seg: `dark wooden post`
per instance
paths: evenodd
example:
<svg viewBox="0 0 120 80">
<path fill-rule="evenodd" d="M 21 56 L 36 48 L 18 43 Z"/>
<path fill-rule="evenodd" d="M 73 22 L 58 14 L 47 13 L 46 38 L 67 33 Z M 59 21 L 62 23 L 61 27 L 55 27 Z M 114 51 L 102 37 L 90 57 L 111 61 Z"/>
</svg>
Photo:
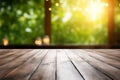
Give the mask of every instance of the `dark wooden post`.
<svg viewBox="0 0 120 80">
<path fill-rule="evenodd" d="M 51 42 L 51 0 L 45 0 L 45 35 L 49 36 Z"/>
<path fill-rule="evenodd" d="M 108 0 L 109 5 L 108 10 L 108 41 L 109 45 L 114 45 L 115 43 L 115 33 L 114 20 L 114 0 Z"/>
</svg>

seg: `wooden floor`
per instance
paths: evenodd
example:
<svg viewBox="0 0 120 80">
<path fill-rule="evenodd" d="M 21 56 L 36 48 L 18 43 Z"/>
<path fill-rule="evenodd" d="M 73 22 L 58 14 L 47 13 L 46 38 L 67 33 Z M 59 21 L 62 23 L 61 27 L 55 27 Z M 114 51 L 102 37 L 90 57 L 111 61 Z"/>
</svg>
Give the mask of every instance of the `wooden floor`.
<svg viewBox="0 0 120 80">
<path fill-rule="evenodd" d="M 120 80 L 120 49 L 0 49 L 0 80 Z"/>
</svg>

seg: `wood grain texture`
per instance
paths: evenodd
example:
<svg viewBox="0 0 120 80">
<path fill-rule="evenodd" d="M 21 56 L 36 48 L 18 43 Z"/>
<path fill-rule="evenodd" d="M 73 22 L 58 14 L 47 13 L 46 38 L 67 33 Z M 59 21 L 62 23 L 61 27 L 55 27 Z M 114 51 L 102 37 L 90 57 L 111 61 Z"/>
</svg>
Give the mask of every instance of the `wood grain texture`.
<svg viewBox="0 0 120 80">
<path fill-rule="evenodd" d="M 120 58 L 119 57 L 113 56 L 114 54 L 113 52 L 113 55 L 110 55 L 108 53 L 102 52 L 100 52 L 104 49 L 94 49 L 90 50 L 92 49 L 87 49 L 86 51 L 94 53 L 98 53 L 97 54 L 105 57 L 111 59 L 115 60 L 120 61 Z M 106 49 L 105 48 L 105 50 L 106 50 Z"/>
<path fill-rule="evenodd" d="M 80 75 L 78 70 L 76 70 L 76 69 L 73 64 L 72 64 L 70 59 L 68 58 L 65 52 L 66 51 L 61 50 L 57 50 L 57 80 L 84 80 L 82 76 Z M 69 76 L 69 77 L 68 78 L 68 76 Z"/>
<path fill-rule="evenodd" d="M 35 55 L 21 66 L 18 67 L 12 71 L 3 78 L 3 80 L 8 80 L 6 79 L 10 80 L 8 79 L 19 80 L 27 80 L 37 67 L 39 65 L 39 61 L 43 58 L 44 54 L 42 55 L 41 51 L 39 52 L 37 52 L 36 55 Z"/>
<path fill-rule="evenodd" d="M 31 80 L 55 80 L 55 67 L 56 69 L 55 64 L 56 54 L 56 50 L 48 50 L 48 52 L 44 59 L 42 61 L 38 69 L 37 70 L 30 79 Z"/>
<path fill-rule="evenodd" d="M 78 50 L 74 52 L 78 53 L 79 56 L 87 62 L 98 70 L 100 71 L 111 78 L 111 79 L 115 80 L 119 80 L 120 78 L 120 76 L 117 75 L 120 75 L 120 70 L 110 65 L 104 63 L 94 58 L 89 56 L 86 51 L 82 50 Z"/>
<path fill-rule="evenodd" d="M 16 68 L 20 66 L 26 62 L 27 60 L 32 59 L 30 58 L 36 54 L 34 53 L 36 53 L 40 50 L 32 50 L 31 52 L 31 49 L 29 53 L 28 51 L 26 54 L 26 50 L 22 51 L 25 52 L 25 54 L 22 56 L 13 61 L 10 62 L 4 65 L 0 66 L 0 78 L 4 77 L 4 76 Z"/>
<path fill-rule="evenodd" d="M 85 80 L 112 80 L 100 72 L 98 71 L 93 67 L 81 58 L 79 56 L 72 52 L 68 50 L 66 50 L 67 53 L 73 63 L 79 71 L 83 76 Z"/>
<path fill-rule="evenodd" d="M 104 63 L 108 64 L 117 68 L 120 69 L 120 61 L 114 60 L 116 59 L 112 59 L 99 55 L 99 53 L 97 52 L 85 52 L 92 57 L 101 61 Z"/>
<path fill-rule="evenodd" d="M 120 80 L 120 49 L 5 49 L 0 49 L 0 80 Z"/>
<path fill-rule="evenodd" d="M 11 54 L 9 56 L 8 55 L 3 57 L 5 57 L 0 59 L 0 66 L 10 62 L 25 54 L 25 52 L 20 50 L 15 50 L 14 52 L 11 52 Z M 26 51 L 28 51 L 26 50 Z M 27 53 L 27 52 L 26 53 Z"/>
</svg>

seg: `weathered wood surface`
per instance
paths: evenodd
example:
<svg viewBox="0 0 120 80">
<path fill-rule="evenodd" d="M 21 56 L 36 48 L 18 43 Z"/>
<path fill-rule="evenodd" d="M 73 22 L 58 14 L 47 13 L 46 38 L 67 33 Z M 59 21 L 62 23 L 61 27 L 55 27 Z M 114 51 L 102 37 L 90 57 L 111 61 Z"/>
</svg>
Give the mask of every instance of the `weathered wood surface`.
<svg viewBox="0 0 120 80">
<path fill-rule="evenodd" d="M 120 80 L 120 49 L 5 49 L 0 49 L 0 80 Z"/>
</svg>

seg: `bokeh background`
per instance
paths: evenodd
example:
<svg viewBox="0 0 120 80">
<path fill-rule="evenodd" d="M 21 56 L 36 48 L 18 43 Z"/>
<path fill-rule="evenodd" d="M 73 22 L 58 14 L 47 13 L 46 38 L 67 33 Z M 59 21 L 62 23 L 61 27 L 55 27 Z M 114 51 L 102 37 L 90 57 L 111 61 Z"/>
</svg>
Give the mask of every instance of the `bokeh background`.
<svg viewBox="0 0 120 80">
<path fill-rule="evenodd" d="M 53 45 L 100 45 L 104 45 L 108 44 L 108 19 L 109 21 L 108 14 L 108 9 L 110 5 L 109 6 L 108 0 L 50 0 L 51 4 L 51 6 L 49 9 L 51 18 L 51 27 L 50 31 L 51 35 L 50 36 L 45 34 L 45 23 L 46 25 L 45 21 L 45 5 L 46 7 L 45 2 L 49 0 L 0 0 L 0 45 L 3 45 L 3 40 L 4 38 L 8 40 L 8 45 L 35 45 L 35 40 L 38 39 L 42 40 L 47 35 L 50 40 L 50 44 Z M 118 0 L 114 0 L 114 17 L 115 39 L 115 43 L 119 45 L 120 43 L 120 1 Z M 41 43 L 38 41 L 39 44 L 42 44 L 43 40 Z"/>
</svg>

